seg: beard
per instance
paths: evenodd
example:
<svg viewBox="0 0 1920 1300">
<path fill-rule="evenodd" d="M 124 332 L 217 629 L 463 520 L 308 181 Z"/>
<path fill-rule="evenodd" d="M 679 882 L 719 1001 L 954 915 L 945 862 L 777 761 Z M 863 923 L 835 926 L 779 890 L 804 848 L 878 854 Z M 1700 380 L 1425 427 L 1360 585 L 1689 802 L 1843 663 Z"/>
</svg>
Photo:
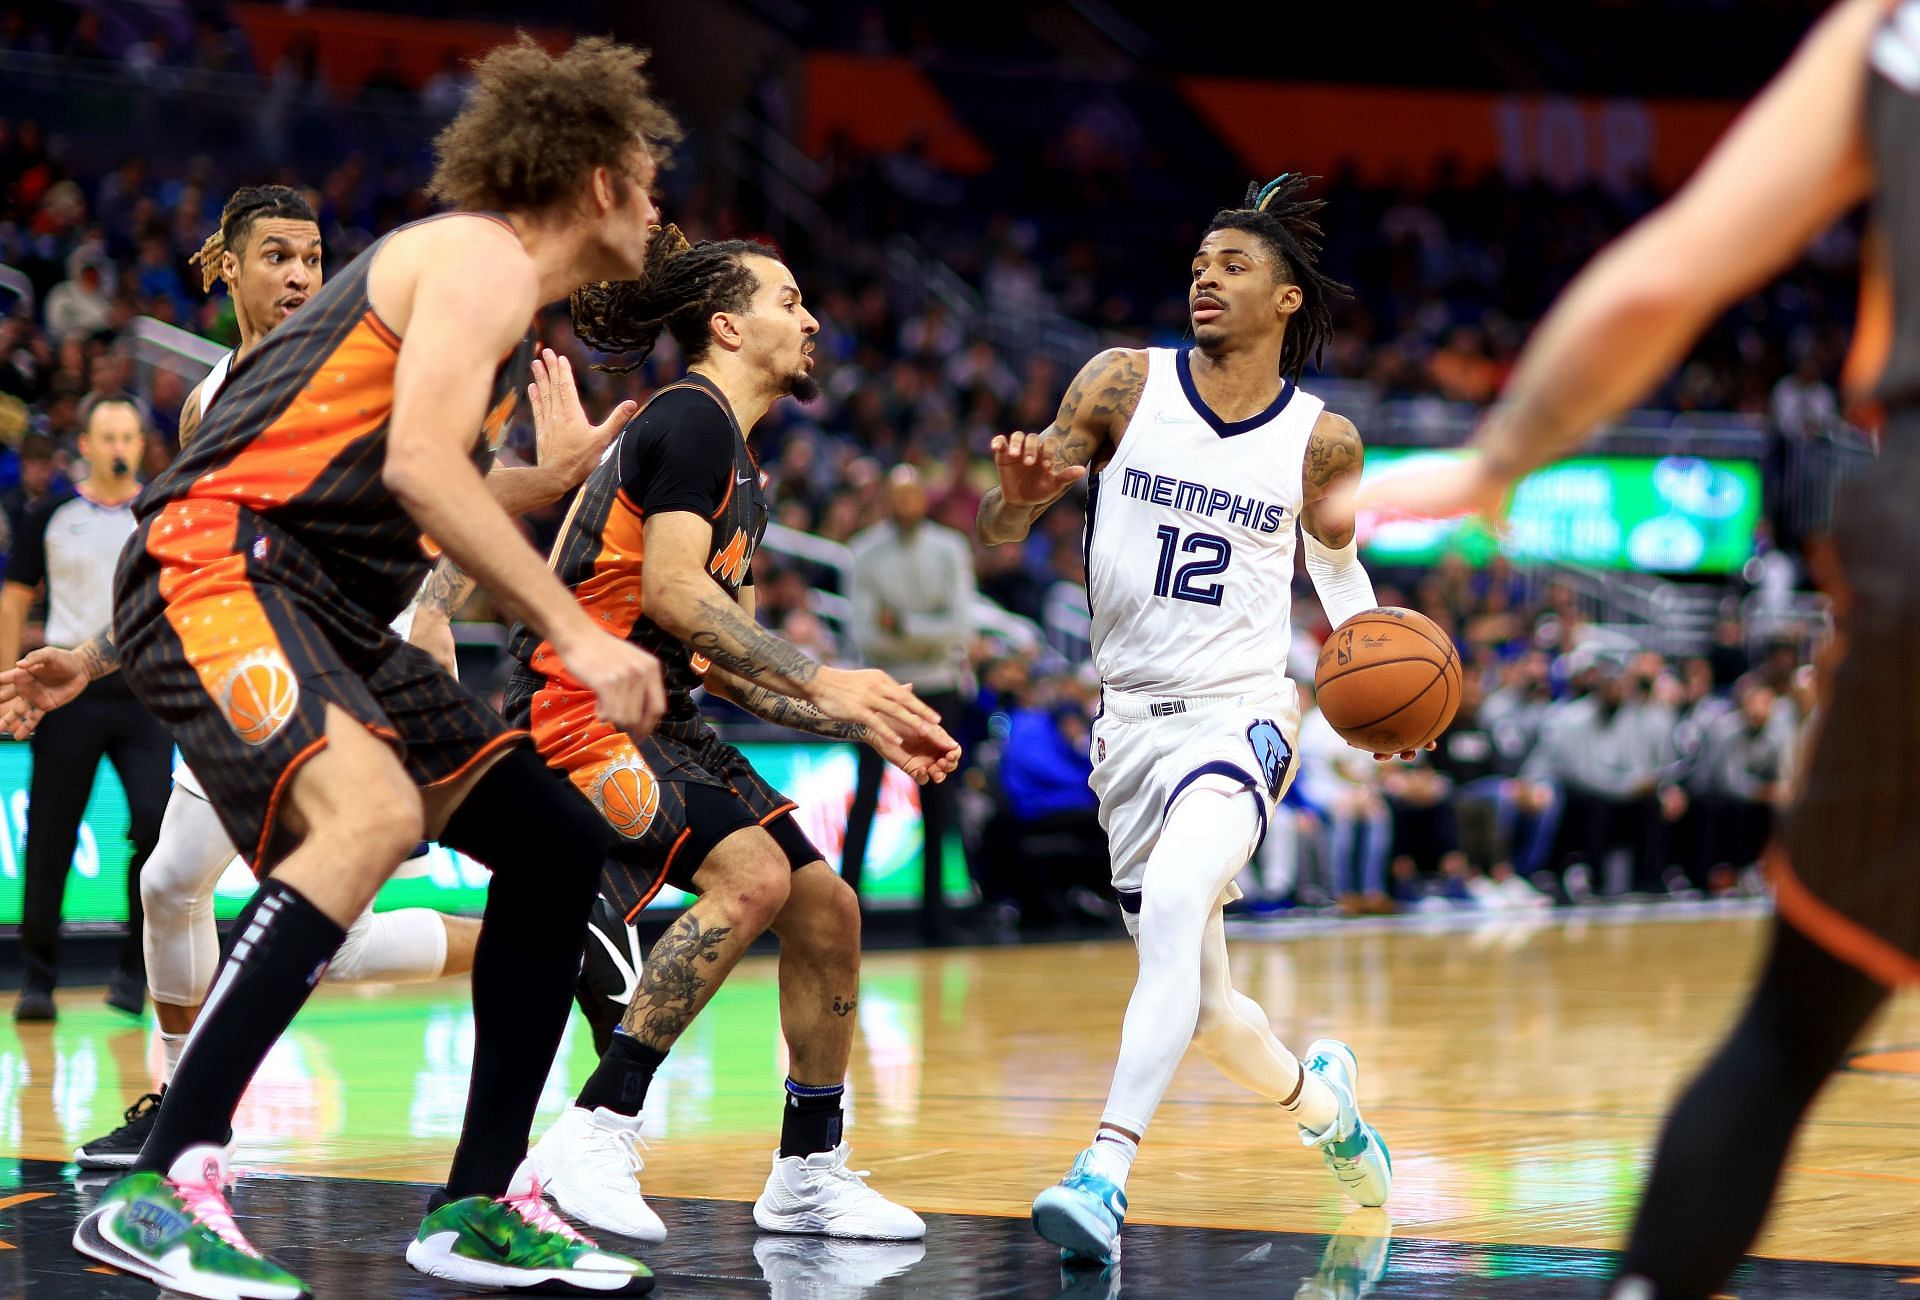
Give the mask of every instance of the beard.
<svg viewBox="0 0 1920 1300">
<path fill-rule="evenodd" d="M 786 385 L 786 393 L 803 403 L 811 402 L 820 396 L 822 390 L 818 382 L 811 373 L 803 369 L 795 372 L 788 377 Z"/>
</svg>

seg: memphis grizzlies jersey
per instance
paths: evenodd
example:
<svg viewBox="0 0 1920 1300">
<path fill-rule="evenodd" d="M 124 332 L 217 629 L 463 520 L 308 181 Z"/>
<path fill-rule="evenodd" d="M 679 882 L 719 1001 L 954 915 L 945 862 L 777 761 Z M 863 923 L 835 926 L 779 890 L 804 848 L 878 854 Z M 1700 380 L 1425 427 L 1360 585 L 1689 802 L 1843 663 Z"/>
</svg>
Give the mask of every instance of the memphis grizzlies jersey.
<svg viewBox="0 0 1920 1300">
<path fill-rule="evenodd" d="M 1189 350 L 1149 349 L 1147 378 L 1136 409 L 1112 459 L 1091 478 L 1085 544 L 1095 663 L 1105 686 L 1132 692 L 1182 696 L 1239 694 L 1274 688 L 1282 678 L 1291 641 L 1290 612 L 1297 521 L 1303 498 L 1303 465 L 1309 438 L 1324 404 L 1285 380 L 1272 406 L 1247 420 L 1225 422 L 1205 405 L 1192 381 Z"/>
</svg>

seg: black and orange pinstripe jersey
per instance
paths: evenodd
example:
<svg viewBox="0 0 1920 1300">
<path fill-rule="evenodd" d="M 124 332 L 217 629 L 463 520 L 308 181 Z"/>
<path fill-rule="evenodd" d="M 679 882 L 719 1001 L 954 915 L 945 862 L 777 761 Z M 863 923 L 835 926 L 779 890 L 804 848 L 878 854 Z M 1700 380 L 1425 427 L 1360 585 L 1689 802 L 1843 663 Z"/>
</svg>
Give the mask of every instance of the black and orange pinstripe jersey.
<svg viewBox="0 0 1920 1300">
<path fill-rule="evenodd" d="M 551 566 L 586 610 L 610 630 L 661 658 L 669 696 L 668 718 L 690 718 L 696 712 L 690 696 L 707 664 L 645 615 L 642 602 L 643 524 L 647 516 L 683 510 L 710 520 L 711 535 L 706 568 L 711 579 L 732 599 L 750 580 L 750 565 L 769 519 L 765 480 L 723 393 L 703 376 L 691 375 L 657 393 L 625 428 L 615 448 L 585 484 L 552 555 Z M 550 647 L 523 626 L 515 626 L 508 647 L 520 664 L 506 696 L 509 717 L 524 711 L 533 693 L 549 683 L 566 685 L 565 671 Z"/>
<path fill-rule="evenodd" d="M 319 559 L 337 593 L 378 626 L 402 612 L 424 578 L 431 555 L 418 527 L 382 480 L 400 338 L 375 313 L 366 291 L 370 267 L 391 234 L 375 242 L 234 366 L 189 448 L 141 494 L 135 514 L 145 524 L 168 509 L 238 508 L 262 517 Z M 506 429 L 527 378 L 532 342 L 524 341 L 496 367 L 485 425 L 475 434 L 474 461 L 485 472 Z"/>
</svg>

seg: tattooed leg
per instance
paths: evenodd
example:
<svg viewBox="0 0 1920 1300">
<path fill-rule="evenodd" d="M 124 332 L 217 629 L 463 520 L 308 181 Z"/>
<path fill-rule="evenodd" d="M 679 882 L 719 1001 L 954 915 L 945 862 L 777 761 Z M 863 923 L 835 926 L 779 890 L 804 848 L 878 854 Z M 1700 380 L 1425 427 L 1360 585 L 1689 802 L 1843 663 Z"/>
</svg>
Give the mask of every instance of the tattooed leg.
<svg viewBox="0 0 1920 1300">
<path fill-rule="evenodd" d="M 764 830 L 754 826 L 732 833 L 711 851 L 691 879 L 699 898 L 658 941 L 647 956 L 621 1026 L 642 1044 L 665 1053 L 786 903 L 789 871 L 785 857 Z"/>
<path fill-rule="evenodd" d="M 721 909 L 697 903 L 656 942 L 640 972 L 637 987 L 621 1023 L 626 1032 L 645 1045 L 665 1053 L 708 1000 L 751 941 L 731 942 L 738 930 L 713 914 Z"/>
<path fill-rule="evenodd" d="M 860 948 L 860 914 L 856 894 L 823 863 L 816 862 L 793 874 L 788 904 L 771 925 L 781 942 L 779 973 L 781 1018 L 790 1053 L 790 1077 L 798 1084 L 831 1086 L 845 1080 L 857 1019 Z"/>
</svg>

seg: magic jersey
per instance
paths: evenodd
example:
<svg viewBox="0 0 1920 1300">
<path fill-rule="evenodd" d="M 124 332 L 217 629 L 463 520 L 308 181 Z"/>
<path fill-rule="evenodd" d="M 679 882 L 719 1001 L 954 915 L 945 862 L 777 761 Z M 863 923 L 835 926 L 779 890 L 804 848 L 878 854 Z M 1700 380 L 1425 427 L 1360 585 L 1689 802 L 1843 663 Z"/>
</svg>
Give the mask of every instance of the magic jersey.
<svg viewBox="0 0 1920 1300">
<path fill-rule="evenodd" d="M 1149 349 L 1147 377 L 1139 402 L 1112 459 L 1090 478 L 1085 547 L 1095 663 L 1105 686 L 1129 692 L 1173 696 L 1225 696 L 1273 689 L 1284 676 L 1291 635 L 1290 616 L 1297 521 L 1303 501 L 1303 466 L 1308 441 L 1324 404 L 1287 380 L 1268 409 L 1242 421 L 1225 421 L 1205 405 L 1192 381 L 1189 350 Z"/>
</svg>

